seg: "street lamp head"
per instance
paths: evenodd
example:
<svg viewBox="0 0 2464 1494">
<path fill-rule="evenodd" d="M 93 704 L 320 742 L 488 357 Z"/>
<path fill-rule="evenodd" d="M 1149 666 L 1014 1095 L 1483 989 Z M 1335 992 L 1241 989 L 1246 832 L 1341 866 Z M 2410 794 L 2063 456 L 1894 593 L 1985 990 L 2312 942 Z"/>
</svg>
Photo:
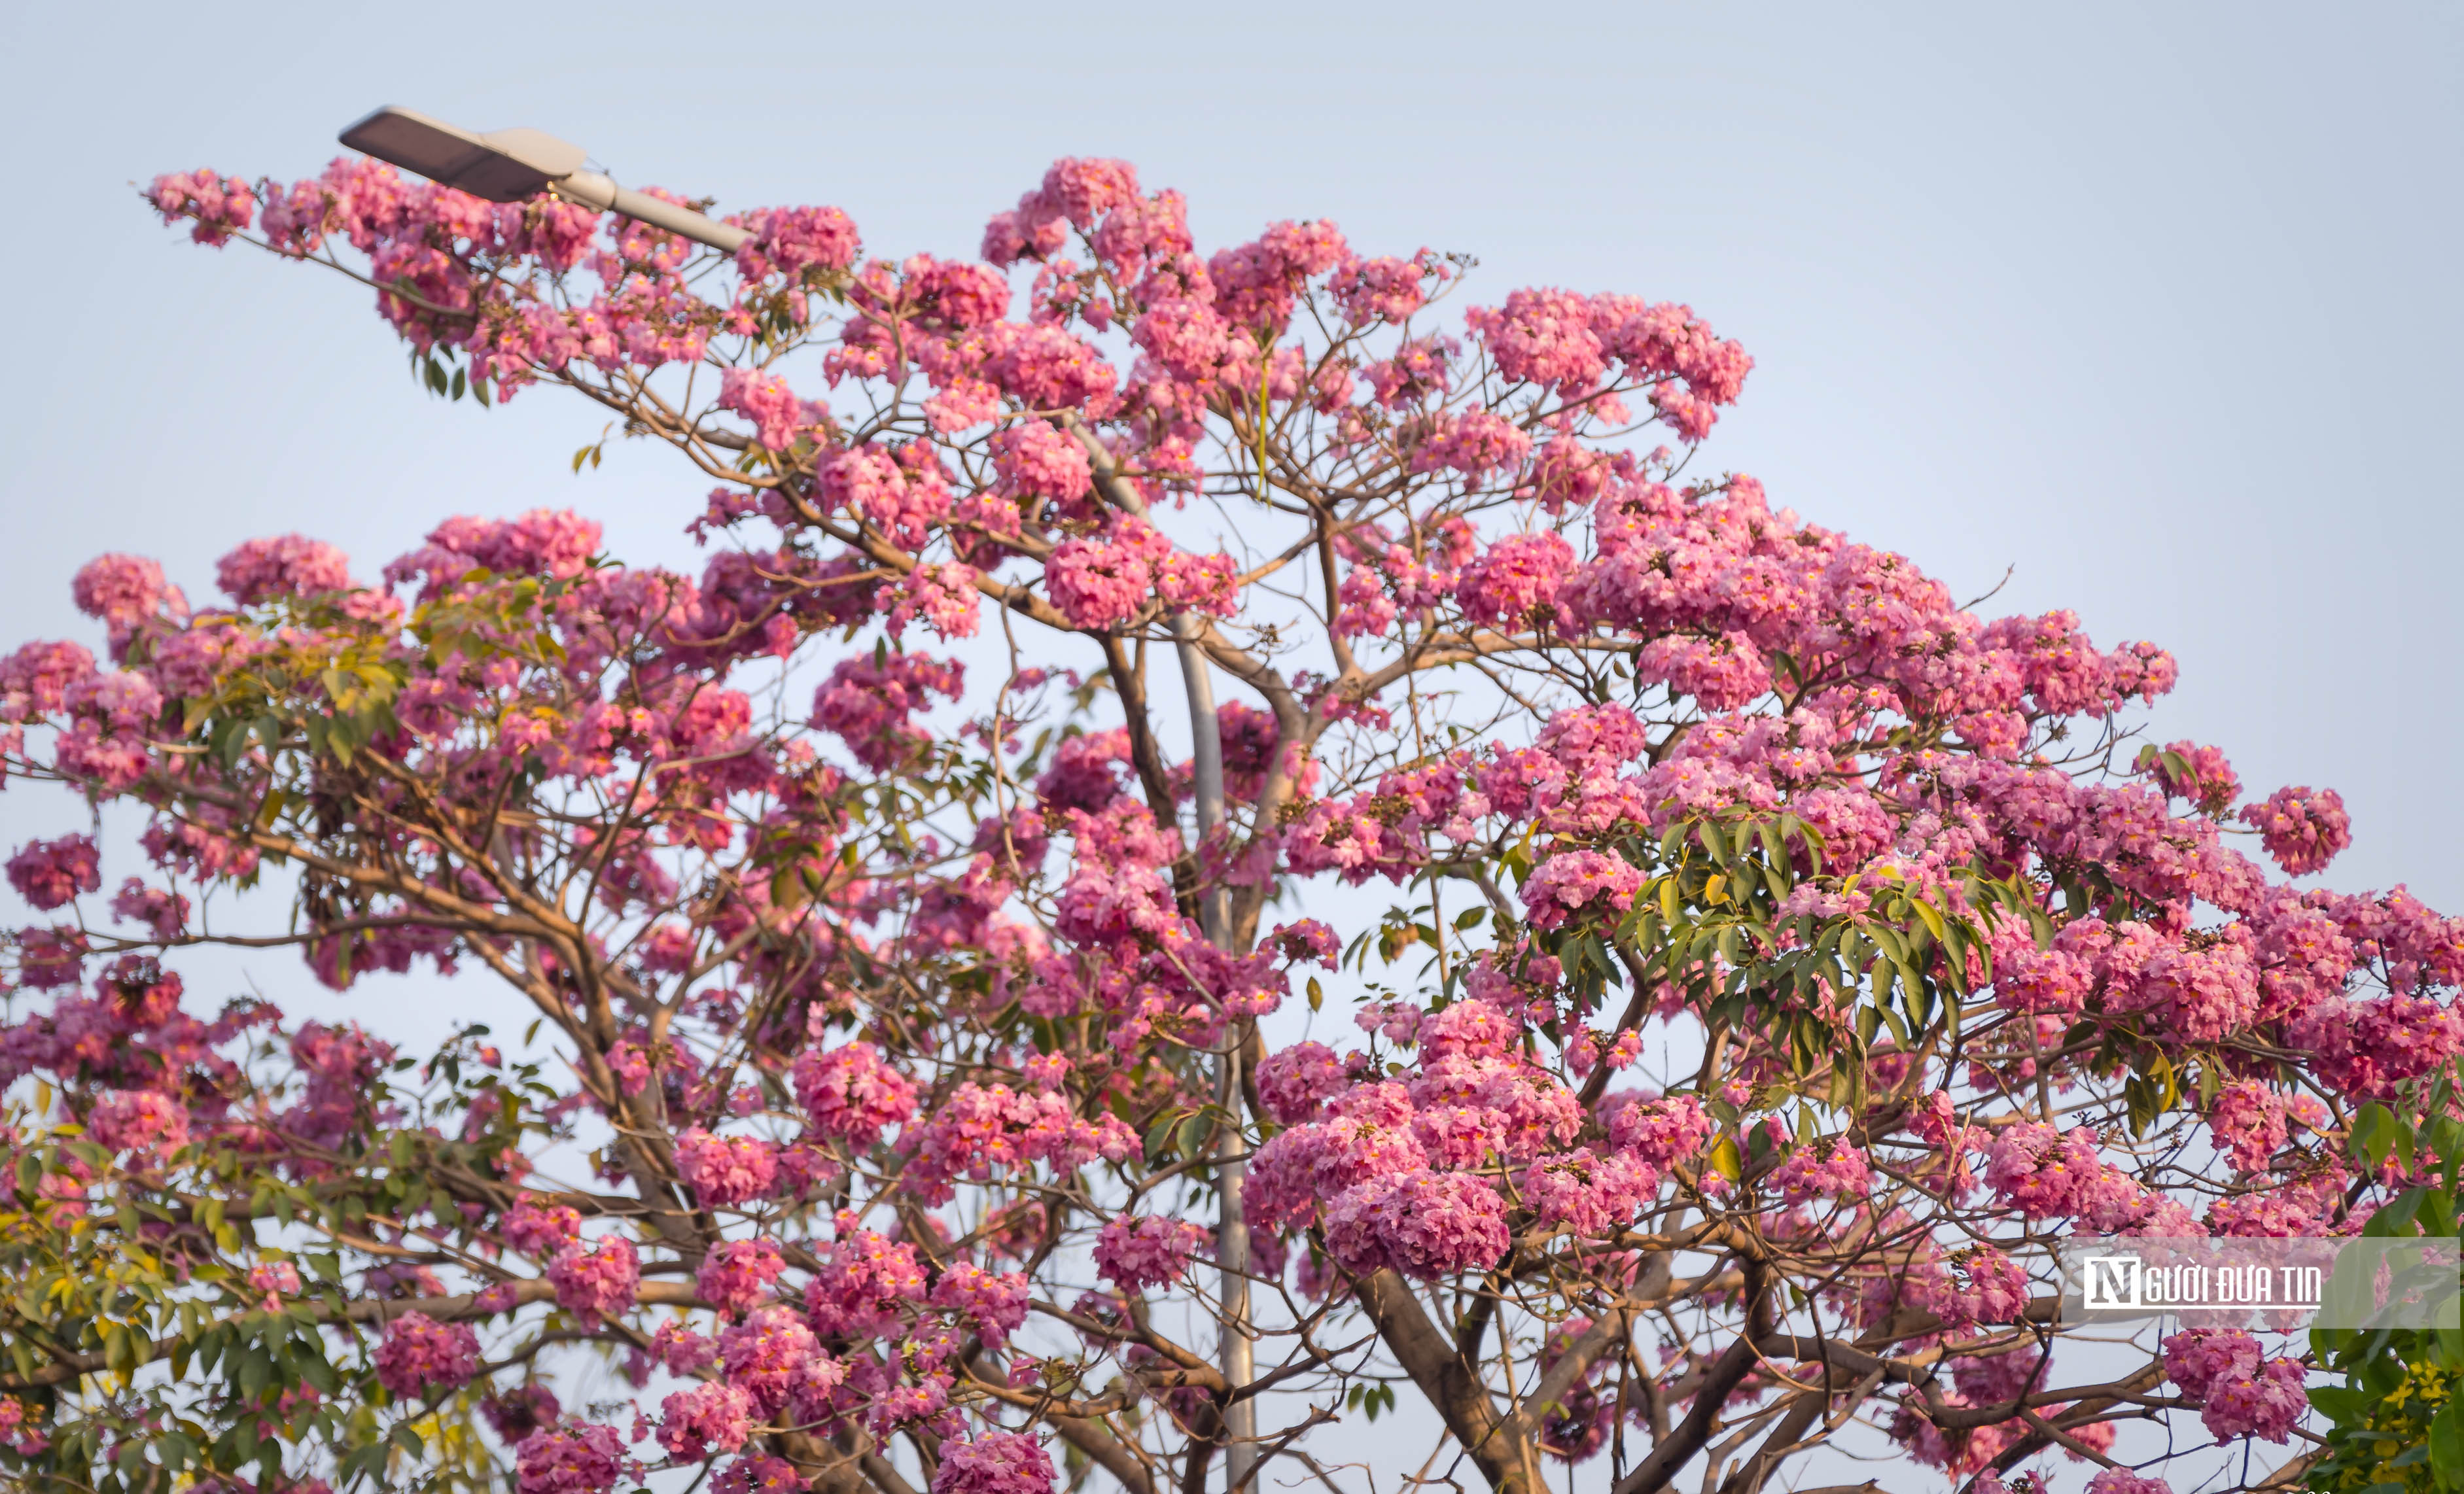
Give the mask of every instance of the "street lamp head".
<svg viewBox="0 0 2464 1494">
<path fill-rule="evenodd" d="M 587 158 L 583 148 L 536 130 L 515 129 L 476 135 L 408 109 L 387 105 L 341 132 L 341 143 L 441 184 L 495 203 L 526 200 L 577 171 Z"/>
<path fill-rule="evenodd" d="M 746 231 L 671 202 L 620 187 L 602 173 L 583 169 L 588 153 L 579 146 L 536 130 L 518 128 L 478 135 L 405 108 L 387 105 L 341 132 L 342 144 L 480 199 L 500 203 L 522 202 L 552 189 L 560 199 L 593 210 L 613 211 L 727 253 L 734 253 L 749 236 Z"/>
</svg>

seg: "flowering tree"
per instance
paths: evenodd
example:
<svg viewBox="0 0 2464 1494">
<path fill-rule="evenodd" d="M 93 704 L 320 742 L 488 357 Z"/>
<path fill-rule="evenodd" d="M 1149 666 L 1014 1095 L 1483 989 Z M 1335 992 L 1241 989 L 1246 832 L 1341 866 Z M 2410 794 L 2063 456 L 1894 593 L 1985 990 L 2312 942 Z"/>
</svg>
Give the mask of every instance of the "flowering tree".
<svg viewBox="0 0 2464 1494">
<path fill-rule="evenodd" d="M 1771 508 L 1751 477 L 1683 475 L 1751 362 L 1683 306 L 1532 289 L 1444 317 L 1467 261 L 1356 254 L 1331 223 L 1287 224 L 1201 258 L 1176 192 L 1146 193 L 1125 164 L 1067 160 L 987 230 L 980 260 L 869 261 L 834 209 L 755 210 L 732 257 L 552 199 L 497 207 L 349 160 L 297 185 L 166 176 L 149 193 L 165 218 L 362 279 L 436 392 L 492 402 L 561 384 L 698 471 L 701 578 L 617 563 L 573 515 L 449 520 L 368 584 L 332 548 L 296 537 L 243 544 L 219 563 L 220 604 L 192 607 L 150 560 L 106 556 L 75 581 L 107 649 L 37 642 L 0 660 L 7 772 L 142 815 L 143 873 L 87 834 L 25 845 L 7 871 L 40 919 L 14 934 L 0 1462 L 65 1488 L 614 1487 L 674 1467 L 726 1488 L 985 1494 L 1365 1482 L 1315 1432 L 1413 1404 L 1428 1443 L 1377 1461 L 1375 1477 L 1538 1492 L 1554 1462 L 1614 1494 L 1793 1485 L 1880 1445 L 1989 1494 L 2060 1453 L 2108 1494 L 2166 1487 L 2118 1458 L 2118 1424 L 2177 1417 L 2222 1440 L 2297 1436 L 2307 1367 L 2240 1333 L 2182 1333 L 2118 1372 L 2066 1373 L 2045 1250 L 2058 1233 L 2349 1233 L 2427 1173 L 2344 1143 L 2364 1105 L 2404 1106 L 2463 1042 L 2464 928 L 2407 897 L 2295 889 L 2233 846 L 2253 837 L 2286 875 L 2319 871 L 2349 838 L 2336 795 L 2291 787 L 2252 802 L 2216 749 L 2135 746 L 2123 714 L 2174 682 L 2162 649 L 2093 648 L 2071 613 L 1981 621 L 1911 564 Z M 328 986 L 423 968 L 495 982 L 520 1045 L 477 1025 L 417 1056 L 363 1026 L 290 1022 L 265 1000 L 196 1000 L 175 967 L 197 945 L 294 946 Z"/>
</svg>

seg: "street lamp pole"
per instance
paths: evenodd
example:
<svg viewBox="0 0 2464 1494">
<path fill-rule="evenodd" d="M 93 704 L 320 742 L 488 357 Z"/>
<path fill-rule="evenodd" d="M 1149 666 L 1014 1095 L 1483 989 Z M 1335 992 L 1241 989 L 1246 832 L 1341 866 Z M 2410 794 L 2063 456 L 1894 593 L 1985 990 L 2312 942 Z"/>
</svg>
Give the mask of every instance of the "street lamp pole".
<svg viewBox="0 0 2464 1494">
<path fill-rule="evenodd" d="M 488 201 L 514 203 L 546 192 L 595 210 L 615 212 L 730 253 L 748 239 L 749 233 L 684 208 L 617 185 L 605 174 L 583 168 L 588 154 L 583 147 L 533 129 L 515 129 L 477 134 L 399 106 L 385 106 L 348 127 L 339 137 L 344 145 Z"/>
</svg>

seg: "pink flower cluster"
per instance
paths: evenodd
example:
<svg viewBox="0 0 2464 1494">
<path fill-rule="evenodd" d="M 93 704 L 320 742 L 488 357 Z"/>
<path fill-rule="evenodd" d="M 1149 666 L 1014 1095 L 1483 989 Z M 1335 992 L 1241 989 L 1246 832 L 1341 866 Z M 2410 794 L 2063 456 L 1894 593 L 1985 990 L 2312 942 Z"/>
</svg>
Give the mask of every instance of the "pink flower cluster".
<svg viewBox="0 0 2464 1494">
<path fill-rule="evenodd" d="M 466 1325 L 438 1323 L 418 1312 L 407 1312 L 389 1322 L 372 1358 L 379 1382 L 398 1398 L 413 1399 L 435 1388 L 457 1386 L 469 1380 L 478 1368 L 478 1346 L 474 1332 Z"/>
<path fill-rule="evenodd" d="M 2350 821 L 2337 792 L 2292 785 L 2278 790 L 2261 803 L 2246 806 L 2240 813 L 2244 821 L 2258 830 L 2266 850 L 2289 875 L 2305 875 L 2324 868 L 2335 856 L 2351 844 Z"/>
<path fill-rule="evenodd" d="M 759 1304 L 783 1270 L 783 1259 L 777 1243 L 765 1239 L 727 1241 L 710 1249 L 696 1272 L 696 1289 L 702 1300 L 724 1312 L 740 1315 Z"/>
<path fill-rule="evenodd" d="M 985 1342 L 998 1345 L 1024 1323 L 1032 1291 L 1025 1275 L 1014 1272 L 994 1272 L 970 1263 L 959 1262 L 946 1269 L 933 1287 L 932 1303 L 963 1316 Z"/>
<path fill-rule="evenodd" d="M 716 1453 L 737 1451 L 750 1437 L 759 1410 L 750 1393 L 739 1385 L 714 1380 L 666 1396 L 661 1406 L 662 1418 L 656 1439 L 675 1459 L 686 1461 L 700 1461 Z"/>
<path fill-rule="evenodd" d="M 629 1241 L 612 1234 L 588 1244 L 577 1242 L 563 1247 L 550 1262 L 545 1271 L 561 1306 L 587 1325 L 618 1317 L 632 1307 L 640 1277 L 639 1255 Z"/>
<path fill-rule="evenodd" d="M 187 1144 L 189 1118 L 187 1109 L 171 1096 L 149 1090 L 111 1090 L 98 1097 L 84 1120 L 88 1138 L 110 1152 L 146 1154 L 172 1152 Z"/>
<path fill-rule="evenodd" d="M 147 189 L 145 194 L 166 224 L 192 219 L 191 238 L 196 243 L 219 246 L 249 228 L 255 212 L 256 199 L 249 185 L 236 178 L 223 176 L 206 168 L 197 171 L 158 176 Z"/>
<path fill-rule="evenodd" d="M 1768 1180 L 1771 1186 L 1780 1191 L 1786 1202 L 1795 1204 L 1819 1197 L 1861 1202 L 1871 1185 L 1872 1174 L 1864 1151 L 1853 1146 L 1838 1144 L 1829 1146 L 1804 1145 L 1792 1150 Z"/>
<path fill-rule="evenodd" d="M 932 694 L 956 699 L 963 686 L 963 668 L 955 662 L 935 661 L 916 654 L 894 653 L 879 664 L 869 658 L 842 659 L 815 695 L 812 724 L 840 736 L 860 764 L 883 772 L 907 761 L 930 742 L 929 736 L 911 723 L 912 714 L 928 708 Z"/>
<path fill-rule="evenodd" d="M 1523 626 L 1538 608 L 1553 604 L 1559 589 L 1575 565 L 1574 553 L 1562 537 L 1551 532 L 1501 538 L 1463 568 L 1456 597 L 1466 617 L 1475 623 L 1508 627 Z"/>
<path fill-rule="evenodd" d="M 972 1082 L 961 1085 L 903 1144 L 912 1149 L 908 1183 L 932 1201 L 940 1202 L 957 1177 L 984 1178 L 998 1170 L 1018 1170 L 1041 1163 L 1061 1174 L 1073 1171 L 1099 1157 L 1117 1160 L 1138 1151 L 1138 1138 L 1118 1116 L 1107 1111 L 1092 1123 L 1077 1115 L 1067 1095 L 1049 1091 L 1023 1093 L 1002 1085 L 982 1086 Z"/>
<path fill-rule="evenodd" d="M 1336 1196 L 1326 1207 L 1325 1234 L 1328 1249 L 1345 1269 L 1361 1276 L 1389 1266 L 1406 1275 L 1431 1280 L 1493 1266 L 1512 1243 L 1503 1198 L 1486 1179 L 1472 1175 L 1417 1170 L 1375 1176 Z"/>
<path fill-rule="evenodd" d="M 1521 1201 L 1543 1225 L 1563 1226 L 1580 1236 L 1596 1237 L 1632 1222 L 1656 1194 L 1661 1180 L 1657 1168 L 1622 1151 L 1596 1156 L 1589 1148 L 1578 1147 L 1570 1153 L 1534 1162 L 1518 1176 L 1517 1189 Z"/>
<path fill-rule="evenodd" d="M 506 1211 L 498 1226 L 507 1242 L 521 1253 L 537 1256 L 551 1255 L 581 1239 L 581 1217 L 577 1210 L 565 1205 L 547 1205 L 525 1200 Z"/>
<path fill-rule="evenodd" d="M 758 444 L 774 452 L 787 452 L 802 430 L 816 425 L 826 411 L 799 398 L 783 379 L 753 369 L 736 368 L 725 372 L 717 402 L 720 407 L 743 416 L 756 426 Z"/>
<path fill-rule="evenodd" d="M 913 1082 L 885 1062 L 873 1044 L 857 1042 L 833 1049 L 808 1048 L 799 1055 L 792 1067 L 792 1081 L 797 1098 L 814 1131 L 824 1136 L 843 1140 L 861 1151 L 873 1147 L 887 1129 L 906 1123 L 916 1113 L 916 1095 Z"/>
<path fill-rule="evenodd" d="M 1282 1125 L 1292 1126 L 1320 1118 L 1326 1100 L 1351 1084 L 1348 1065 L 1322 1043 L 1305 1042 L 1273 1051 L 1258 1064 L 1255 1076 L 1261 1103 L 1269 1118 Z"/>
<path fill-rule="evenodd" d="M 1172 543 L 1140 519 L 1121 516 L 1100 536 L 1068 539 L 1055 549 L 1045 567 L 1045 586 L 1053 604 L 1075 627 L 1101 630 L 1120 626 L 1136 615 L 1155 589 L 1156 567 L 1174 554 Z"/>
<path fill-rule="evenodd" d="M 335 546 L 296 535 L 249 540 L 221 558 L 215 566 L 218 587 L 241 605 L 254 605 L 277 599 L 354 589 L 346 557 Z"/>
<path fill-rule="evenodd" d="M 1536 868 L 1521 890 L 1533 929 L 1556 930 L 1583 913 L 1606 914 L 1629 910 L 1645 878 L 1639 870 L 1613 853 L 1573 849 L 1553 855 Z"/>
<path fill-rule="evenodd" d="M 2192 1403 L 2203 1405 L 2203 1422 L 2219 1440 L 2245 1436 L 2283 1444 L 2309 1408 L 2303 1366 L 2289 1358 L 2265 1359 L 2257 1342 L 2244 1331 L 2217 1329 L 2189 1329 L 2163 1340 L 2166 1373 Z"/>
<path fill-rule="evenodd" d="M 1701 1153 L 1717 1129 L 1715 1123 L 1695 1096 L 1683 1095 L 1661 1099 L 1645 1099 L 1612 1094 L 1603 1105 L 1610 1144 L 1653 1166 L 1664 1167 L 1671 1163 L 1689 1160 Z"/>
<path fill-rule="evenodd" d="M 1159 1217 L 1124 1216 L 1109 1220 L 1099 1232 L 1093 1253 L 1099 1275 L 1124 1292 L 1136 1293 L 1182 1280 L 1192 1257 L 1210 1239 L 1205 1229 L 1188 1220 Z"/>
<path fill-rule="evenodd" d="M 163 617 L 175 624 L 187 620 L 186 599 L 178 588 L 168 584 L 159 561 L 122 554 L 107 554 L 89 562 L 77 573 L 72 583 L 72 600 L 80 612 L 107 623 L 118 657 L 121 646 L 140 626 Z"/>
<path fill-rule="evenodd" d="M 676 1137 L 675 1153 L 679 1173 L 703 1205 L 713 1207 L 739 1205 L 768 1197 L 774 1191 L 780 1170 L 772 1144 L 758 1137 L 722 1137 L 698 1128 L 689 1129 Z"/>
<path fill-rule="evenodd" d="M 529 1435 L 516 1449 L 516 1483 L 518 1494 L 610 1494 L 630 1469 L 632 1461 L 617 1430 L 600 1424 L 583 1424 L 568 1428 L 545 1427 Z"/>
<path fill-rule="evenodd" d="M 2080 1127 L 2064 1133 L 2033 1122 L 2020 1122 L 2002 1131 L 1989 1153 L 1983 1182 L 1994 1191 L 1998 1201 L 2029 1219 L 2074 1215 L 2086 1206 L 2091 1188 L 2102 1178 L 2104 1171 L 2094 1132 Z"/>
<path fill-rule="evenodd" d="M 941 1463 L 931 1483 L 931 1494 L 1052 1494 L 1058 1477 L 1049 1457 L 1034 1437 L 996 1431 L 983 1434 L 969 1441 L 945 1445 Z"/>
<path fill-rule="evenodd" d="M 42 912 L 62 908 L 80 894 L 99 890 L 99 852 L 91 837 L 76 833 L 51 840 L 32 841 L 11 857 L 5 868 L 11 887 L 32 906 Z"/>
</svg>

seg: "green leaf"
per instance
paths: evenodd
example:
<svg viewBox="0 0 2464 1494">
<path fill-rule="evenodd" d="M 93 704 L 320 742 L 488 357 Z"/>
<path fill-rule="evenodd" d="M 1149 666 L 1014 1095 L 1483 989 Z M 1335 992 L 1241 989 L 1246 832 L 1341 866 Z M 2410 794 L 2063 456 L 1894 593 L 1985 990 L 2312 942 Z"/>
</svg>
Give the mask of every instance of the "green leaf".
<svg viewBox="0 0 2464 1494">
<path fill-rule="evenodd" d="M 2448 1490 L 2464 1489 L 2464 1399 L 2450 1399 L 2431 1420 L 2429 1431 L 2429 1453 L 2432 1470 L 2441 1488 Z"/>
</svg>

